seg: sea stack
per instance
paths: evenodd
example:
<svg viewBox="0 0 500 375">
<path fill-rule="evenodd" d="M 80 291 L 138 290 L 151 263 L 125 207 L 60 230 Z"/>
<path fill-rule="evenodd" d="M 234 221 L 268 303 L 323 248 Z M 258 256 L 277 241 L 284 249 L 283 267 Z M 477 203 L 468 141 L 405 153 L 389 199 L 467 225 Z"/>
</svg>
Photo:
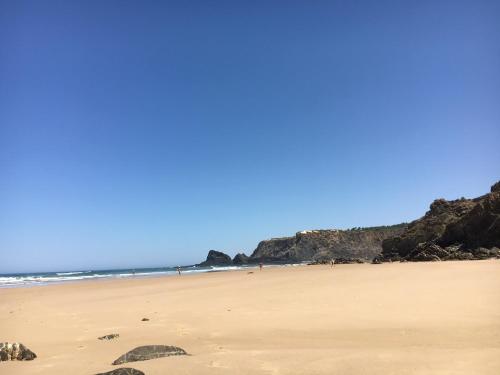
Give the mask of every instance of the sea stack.
<svg viewBox="0 0 500 375">
<path fill-rule="evenodd" d="M 236 254 L 232 261 L 234 263 L 232 264 L 238 265 L 247 264 L 249 260 L 249 258 L 246 254 L 242 253 L 237 253 L 239 254 Z"/>
<path fill-rule="evenodd" d="M 199 264 L 199 266 L 224 266 L 231 265 L 234 263 L 233 262 L 230 256 L 222 252 L 214 250 L 210 250 L 205 261 Z"/>
</svg>

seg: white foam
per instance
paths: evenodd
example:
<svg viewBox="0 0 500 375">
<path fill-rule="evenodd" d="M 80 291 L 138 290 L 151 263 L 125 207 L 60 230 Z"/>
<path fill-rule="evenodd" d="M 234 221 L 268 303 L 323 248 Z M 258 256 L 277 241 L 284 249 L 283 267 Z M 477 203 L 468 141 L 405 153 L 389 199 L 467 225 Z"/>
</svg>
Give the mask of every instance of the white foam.
<svg viewBox="0 0 500 375">
<path fill-rule="evenodd" d="M 139 269 L 137 273 L 131 270 L 124 270 L 120 273 L 116 273 L 117 271 L 106 273 L 103 271 L 83 271 L 61 272 L 42 275 L 38 274 L 28 275 L 22 275 L 0 276 L 0 288 L 27 286 L 44 285 L 52 283 L 72 282 L 83 280 L 120 278 L 143 277 L 151 277 L 165 275 L 176 275 L 177 271 L 174 269 L 143 271 Z M 194 274 L 208 272 L 219 272 L 246 269 L 256 267 L 256 265 L 238 266 L 191 267 L 181 268 L 181 274 Z M 265 265 L 268 267 L 298 266 L 301 264 L 290 264 L 288 265 Z"/>
</svg>

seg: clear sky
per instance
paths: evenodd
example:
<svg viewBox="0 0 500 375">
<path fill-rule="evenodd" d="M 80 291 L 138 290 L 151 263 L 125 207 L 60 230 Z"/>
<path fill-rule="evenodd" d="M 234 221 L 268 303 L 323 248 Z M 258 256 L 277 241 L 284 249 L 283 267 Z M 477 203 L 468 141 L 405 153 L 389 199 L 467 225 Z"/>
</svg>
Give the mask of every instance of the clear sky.
<svg viewBox="0 0 500 375">
<path fill-rule="evenodd" d="M 488 192 L 491 184 L 500 178 L 500 1 L 237 1 L 0 1 L 0 272 L 153 266 L 187 264 L 202 261 L 210 248 L 234 254 L 238 251 L 252 252 L 261 239 L 295 234 L 298 230 L 393 224 L 421 217 L 435 198 L 473 197 Z"/>
</svg>

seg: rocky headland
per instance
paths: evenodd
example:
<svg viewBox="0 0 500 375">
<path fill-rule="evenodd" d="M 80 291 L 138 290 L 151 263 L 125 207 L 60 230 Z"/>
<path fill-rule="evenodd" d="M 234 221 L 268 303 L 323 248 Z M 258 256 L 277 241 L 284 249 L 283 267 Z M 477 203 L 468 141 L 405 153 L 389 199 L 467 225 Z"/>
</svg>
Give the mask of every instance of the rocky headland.
<svg viewBox="0 0 500 375">
<path fill-rule="evenodd" d="M 406 224 L 399 225 L 367 228 L 355 228 L 348 230 L 310 230 L 299 232 L 291 237 L 277 238 L 261 241 L 250 257 L 240 252 L 232 260 L 229 255 L 218 251 L 210 250 L 205 261 L 200 266 L 217 266 L 265 263 L 273 263 L 277 264 L 296 263 L 308 261 L 319 263 L 328 262 L 333 259 L 341 259 L 346 263 L 350 258 L 353 262 L 370 261 L 382 251 L 382 240 L 402 233 L 405 228 Z"/>
<path fill-rule="evenodd" d="M 367 261 L 378 263 L 390 261 L 423 261 L 485 259 L 500 256 L 500 181 L 492 185 L 490 193 L 471 199 L 462 198 L 455 200 L 436 199 L 431 205 L 428 212 L 422 217 L 408 224 L 404 223 L 395 225 L 365 228 L 355 228 L 347 230 L 309 230 L 298 232 L 295 236 L 278 238 L 261 241 L 250 256 L 239 252 L 233 259 L 222 252 L 210 250 L 206 260 L 201 266 L 220 266 L 262 263 L 296 263 L 300 262 L 327 263 L 334 259 L 338 263 L 357 263 Z"/>
<path fill-rule="evenodd" d="M 292 263 L 306 261 L 321 262 L 333 259 L 362 259 L 368 261 L 372 259 L 381 252 L 383 239 L 401 234 L 405 230 L 406 224 L 398 225 L 367 228 L 355 228 L 348 230 L 309 230 L 298 232 L 292 237 L 279 238 L 261 241 L 250 257 L 250 262 L 259 262 L 268 263 L 277 262 Z"/>
<path fill-rule="evenodd" d="M 374 261 L 426 261 L 483 259 L 500 256 L 500 182 L 496 182 L 491 188 L 490 193 L 473 199 L 462 198 L 455 200 L 436 199 L 431 205 L 428 212 L 421 218 L 411 222 L 401 234 L 384 240 L 382 246 L 382 254 Z"/>
</svg>

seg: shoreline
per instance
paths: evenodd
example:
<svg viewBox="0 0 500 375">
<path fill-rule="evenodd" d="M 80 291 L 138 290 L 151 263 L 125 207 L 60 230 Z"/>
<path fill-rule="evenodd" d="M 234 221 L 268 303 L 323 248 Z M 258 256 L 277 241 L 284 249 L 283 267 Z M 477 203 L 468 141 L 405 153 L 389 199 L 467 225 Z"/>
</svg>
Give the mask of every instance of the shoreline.
<svg viewBox="0 0 500 375">
<path fill-rule="evenodd" d="M 110 275 L 72 279 L 53 281 L 32 281 L 28 283 L 6 284 L 0 284 L 0 289 L 43 287 L 52 285 L 71 284 L 83 282 L 97 281 L 122 280 L 133 279 L 171 277 L 179 277 L 176 271 L 164 271 L 160 272 L 143 273 L 139 272 L 136 275 L 128 274 L 126 276 L 109 274 Z M 258 264 L 244 264 L 246 265 L 233 266 L 214 266 L 211 268 L 182 270 L 181 272 L 183 277 L 190 276 L 199 275 L 207 273 L 229 272 L 244 271 L 248 269 L 258 269 Z M 306 263 L 292 263 L 288 264 L 265 264 L 263 268 L 274 268 L 289 267 L 304 266 L 309 265 Z M 21 274 L 4 274 L 0 275 L 0 278 L 14 277 L 13 275 L 30 275 L 29 273 Z M 108 270 L 103 270 L 101 271 L 85 271 L 88 272 L 103 272 Z M 119 269 L 110 271 L 114 271 L 129 270 L 127 269 Z M 39 274 L 57 273 L 55 272 L 48 272 Z M 58 272 L 62 274 L 67 272 Z M 142 269 L 137 269 L 135 270 L 139 271 Z M 187 267 L 194 267 L 192 266 L 184 266 Z"/>
<path fill-rule="evenodd" d="M 45 282 L 35 282 L 23 284 L 9 285 L 0 285 L 0 290 L 18 289 L 43 287 L 63 285 L 69 284 L 70 285 L 82 283 L 130 280 L 153 279 L 161 279 L 175 277 L 187 277 L 200 276 L 206 274 L 219 273 L 242 272 L 248 270 L 259 270 L 259 264 L 246 264 L 238 266 L 213 266 L 220 269 L 208 269 L 184 271 L 179 275 L 175 272 L 171 271 L 146 274 L 141 274 L 122 276 L 111 276 L 95 277 L 72 280 L 65 280 Z M 370 262 L 359 263 L 335 264 L 334 268 L 356 265 L 360 265 L 380 267 L 383 264 L 430 264 L 441 263 L 488 262 L 498 260 L 500 264 L 500 259 L 496 258 L 479 260 L 452 260 L 440 262 L 424 261 L 426 262 L 386 262 L 378 264 L 368 263 Z M 330 268 L 330 264 L 303 262 L 301 263 L 275 264 L 264 264 L 262 268 L 267 269 L 309 266 L 307 267 L 326 267 Z M 0 274 L 0 278 L 5 276 Z M 95 271 L 86 271 L 90 273 Z"/>
</svg>

